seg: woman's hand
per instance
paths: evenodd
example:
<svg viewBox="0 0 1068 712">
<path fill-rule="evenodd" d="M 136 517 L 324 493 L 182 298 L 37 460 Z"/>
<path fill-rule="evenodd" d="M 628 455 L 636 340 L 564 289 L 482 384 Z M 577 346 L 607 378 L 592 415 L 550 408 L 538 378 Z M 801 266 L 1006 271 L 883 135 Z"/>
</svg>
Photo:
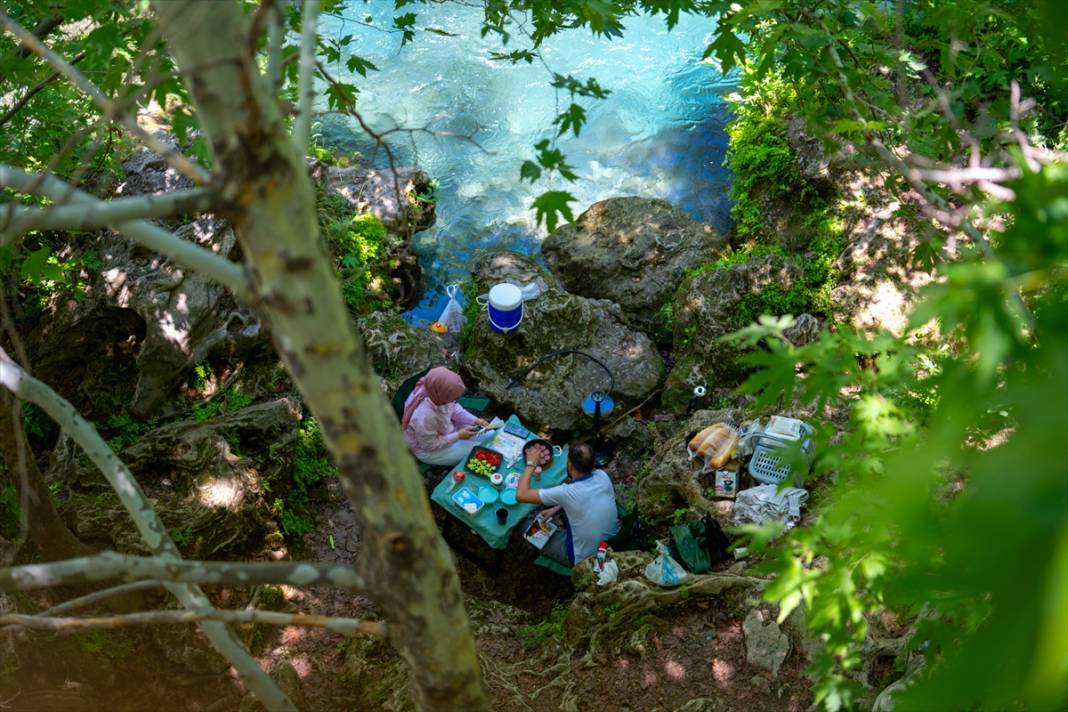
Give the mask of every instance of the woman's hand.
<svg viewBox="0 0 1068 712">
<path fill-rule="evenodd" d="M 473 438 L 476 434 L 476 430 L 472 428 L 468 427 L 469 428 L 464 428 L 458 431 L 458 438 L 462 440 L 467 440 Z"/>
<path fill-rule="evenodd" d="M 489 421 L 481 418 L 476 418 L 474 422 L 475 424 L 484 428 L 489 426 Z"/>
</svg>

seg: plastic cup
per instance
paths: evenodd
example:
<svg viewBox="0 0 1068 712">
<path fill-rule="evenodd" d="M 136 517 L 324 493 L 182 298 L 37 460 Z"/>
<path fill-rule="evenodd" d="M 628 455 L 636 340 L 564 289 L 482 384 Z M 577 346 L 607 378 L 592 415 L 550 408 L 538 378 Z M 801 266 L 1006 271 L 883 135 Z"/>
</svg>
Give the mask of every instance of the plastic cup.
<svg viewBox="0 0 1068 712">
<path fill-rule="evenodd" d="M 498 524 L 503 526 L 506 522 L 508 513 L 507 509 L 503 508 L 496 509 L 496 516 Z"/>
</svg>

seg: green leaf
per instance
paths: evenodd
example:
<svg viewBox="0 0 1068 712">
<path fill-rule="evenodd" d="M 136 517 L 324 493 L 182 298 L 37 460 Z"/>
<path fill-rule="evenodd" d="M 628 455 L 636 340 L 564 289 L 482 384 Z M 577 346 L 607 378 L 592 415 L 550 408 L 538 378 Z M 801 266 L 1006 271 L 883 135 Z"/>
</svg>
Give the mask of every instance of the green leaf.
<svg viewBox="0 0 1068 712">
<path fill-rule="evenodd" d="M 546 228 L 550 233 L 554 231 L 558 223 L 558 214 L 569 222 L 573 222 L 574 218 L 569 203 L 576 200 L 571 194 L 561 191 L 548 191 L 537 197 L 533 202 L 533 206 L 536 211 L 536 220 L 539 225 L 544 221 Z"/>
<path fill-rule="evenodd" d="M 586 115 L 585 111 L 580 105 L 572 103 L 568 108 L 554 119 L 553 123 L 558 126 L 558 135 L 561 135 L 568 130 L 572 130 L 575 137 L 578 137 L 582 126 L 586 121 Z"/>
<path fill-rule="evenodd" d="M 346 62 L 346 66 L 350 72 L 355 72 L 362 76 L 366 76 L 367 70 L 378 71 L 378 67 L 371 62 L 353 54 Z"/>
<path fill-rule="evenodd" d="M 522 163 L 520 171 L 520 176 L 521 180 L 528 180 L 533 183 L 541 177 L 541 169 L 537 164 L 529 160 L 527 160 Z"/>
</svg>

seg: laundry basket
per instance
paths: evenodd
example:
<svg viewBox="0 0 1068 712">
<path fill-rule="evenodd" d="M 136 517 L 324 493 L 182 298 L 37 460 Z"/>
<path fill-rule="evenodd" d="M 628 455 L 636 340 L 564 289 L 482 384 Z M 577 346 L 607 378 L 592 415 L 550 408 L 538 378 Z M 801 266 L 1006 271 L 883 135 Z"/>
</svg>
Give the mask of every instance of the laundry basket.
<svg viewBox="0 0 1068 712">
<path fill-rule="evenodd" d="M 794 484 L 800 486 L 800 477 L 786 461 L 784 450 L 801 440 L 801 450 L 805 457 L 806 464 L 810 464 L 813 447 L 811 436 L 814 432 L 812 428 L 801 420 L 773 416 L 765 430 L 752 433 L 754 451 L 748 467 L 750 475 L 758 482 L 765 484 L 779 484 L 793 475 Z"/>
</svg>

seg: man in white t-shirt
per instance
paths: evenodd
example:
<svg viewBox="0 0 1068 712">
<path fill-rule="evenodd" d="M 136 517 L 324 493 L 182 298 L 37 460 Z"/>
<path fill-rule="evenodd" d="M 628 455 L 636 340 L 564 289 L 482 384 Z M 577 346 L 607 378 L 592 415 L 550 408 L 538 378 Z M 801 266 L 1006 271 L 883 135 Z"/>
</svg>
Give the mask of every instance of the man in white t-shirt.
<svg viewBox="0 0 1068 712">
<path fill-rule="evenodd" d="M 531 489 L 530 482 L 537 465 L 529 459 L 517 486 L 516 497 L 517 501 L 552 506 L 542 514 L 549 516 L 562 509 L 566 518 L 566 527 L 556 532 L 542 550 L 542 554 L 569 566 L 596 554 L 599 543 L 617 534 L 620 528 L 612 481 L 603 470 L 594 469 L 594 450 L 587 443 L 572 443 L 569 447 L 567 465 L 568 481 L 560 485 L 543 489 Z"/>
</svg>

